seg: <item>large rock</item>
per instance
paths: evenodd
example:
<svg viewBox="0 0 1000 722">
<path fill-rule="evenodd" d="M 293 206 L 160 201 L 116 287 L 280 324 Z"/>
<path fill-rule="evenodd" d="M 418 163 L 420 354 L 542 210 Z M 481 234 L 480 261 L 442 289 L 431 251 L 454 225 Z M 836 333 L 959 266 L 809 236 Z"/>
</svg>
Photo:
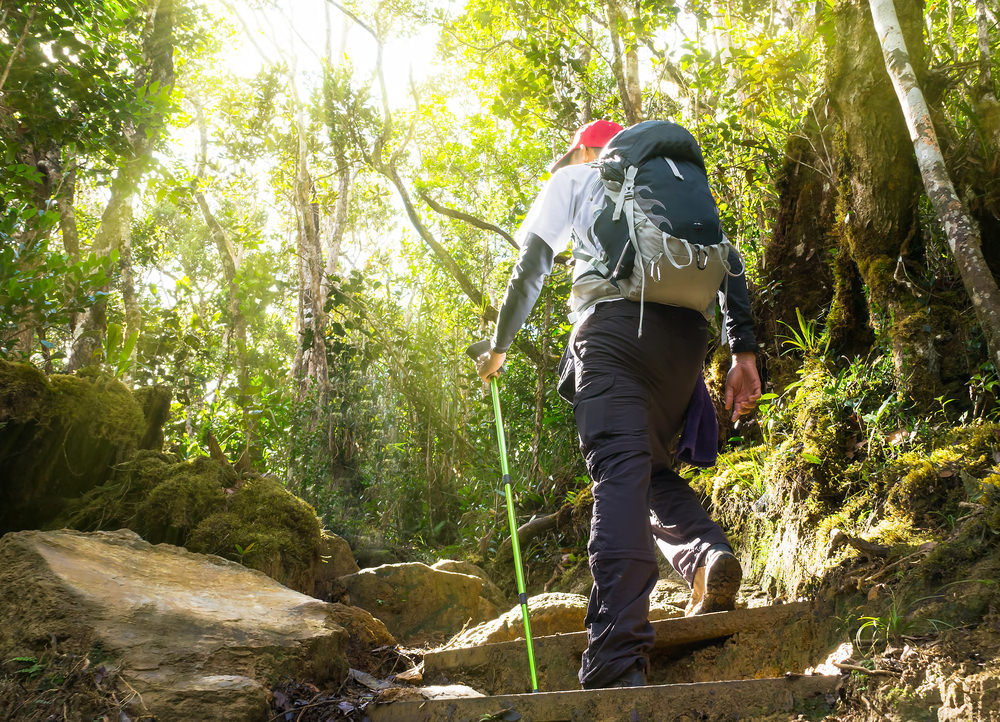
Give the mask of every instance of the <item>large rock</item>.
<svg viewBox="0 0 1000 722">
<path fill-rule="evenodd" d="M 134 453 L 145 431 L 143 410 L 126 387 L 110 376 L 93 373 L 78 376 L 48 375 L 29 365 L 0 361 L 0 522 L 0 533 L 47 525 L 62 512 L 67 499 L 76 497 L 110 478 L 114 466 Z"/>
<path fill-rule="evenodd" d="M 164 453 L 140 451 L 131 459 L 118 465 L 112 478 L 68 505 L 60 523 L 84 531 L 129 527 L 150 542 L 176 544 L 195 552 L 220 555 L 261 571 L 297 591 L 312 594 L 320 561 L 321 523 L 312 507 L 291 493 L 273 476 L 248 475 L 241 478 L 231 466 L 203 456 L 184 462 Z"/>
<path fill-rule="evenodd" d="M 278 676 L 291 676 L 316 682 L 337 684 L 347 676 L 347 664 L 344 653 L 348 633 L 334 621 L 336 609 L 329 605 L 288 589 L 263 574 L 217 557 L 200 555 L 167 545 L 151 545 L 129 531 L 83 533 L 66 530 L 47 532 L 30 531 L 6 534 L 0 541 L 0 652 L 7 658 L 38 653 L 56 639 L 61 650 L 85 652 L 97 645 L 122 664 L 124 678 L 139 694 L 148 712 L 164 720 L 258 720 L 267 718 L 269 685 Z"/>
<path fill-rule="evenodd" d="M 528 605 L 532 636 L 537 637 L 583 630 L 587 604 L 587 598 L 577 594 L 561 593 L 544 593 L 528 598 Z M 520 605 L 516 605 L 498 618 L 483 623 L 457 634 L 447 643 L 446 648 L 470 647 L 489 643 L 509 641 L 525 637 Z"/>
<path fill-rule="evenodd" d="M 470 562 L 459 560 L 443 559 L 432 564 L 433 569 L 460 573 L 478 577 L 484 582 L 480 595 L 498 608 L 505 608 L 510 600 L 505 596 L 496 584 L 492 582 L 482 568 Z"/>
<path fill-rule="evenodd" d="M 344 538 L 323 529 L 319 547 L 320 561 L 317 567 L 313 596 L 323 599 L 328 599 L 337 596 L 336 591 L 341 586 L 337 581 L 340 577 L 360 571 L 349 544 Z"/>
<path fill-rule="evenodd" d="M 400 641 L 413 644 L 452 635 L 462 629 L 466 624 L 479 622 L 488 612 L 481 601 L 480 592 L 483 582 L 475 576 L 433 569 L 425 564 L 413 562 L 386 565 L 365 569 L 339 579 L 345 586 L 350 604 L 367 610 L 383 621 L 390 632 Z"/>
</svg>

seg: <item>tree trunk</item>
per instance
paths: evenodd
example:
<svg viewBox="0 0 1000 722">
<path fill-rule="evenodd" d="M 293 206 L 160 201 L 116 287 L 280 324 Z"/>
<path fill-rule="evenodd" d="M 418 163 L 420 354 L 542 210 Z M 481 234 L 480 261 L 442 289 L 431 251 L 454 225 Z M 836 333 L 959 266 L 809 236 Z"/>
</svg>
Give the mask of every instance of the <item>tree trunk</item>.
<svg viewBox="0 0 1000 722">
<path fill-rule="evenodd" d="M 984 0 L 976 0 L 977 20 L 977 33 L 979 72 L 974 98 L 979 123 L 982 129 L 983 140 L 989 152 L 995 154 L 1000 153 L 1000 103 L 997 98 L 992 71 L 992 62 L 989 41 L 989 21 Z"/>
<path fill-rule="evenodd" d="M 956 355 L 942 344 L 958 336 L 961 325 L 959 302 L 948 302 L 930 294 L 918 210 L 921 186 L 903 118 L 883 65 L 881 48 L 866 4 L 858 0 L 841 0 L 835 12 L 836 44 L 830 49 L 826 84 L 832 115 L 837 125 L 833 145 L 838 218 L 835 227 L 841 246 L 852 258 L 867 289 L 872 321 L 883 329 L 891 341 L 899 394 L 923 405 L 941 394 L 942 358 Z M 906 29 L 921 58 L 923 53 L 921 4 L 907 4 Z"/>
<path fill-rule="evenodd" d="M 617 0 L 605 0 L 605 17 L 610 36 L 612 52 L 612 70 L 616 81 L 624 112 L 628 126 L 642 121 L 642 107 L 641 88 L 638 78 L 638 66 L 637 49 L 625 47 L 621 35 L 621 29 L 625 22 L 625 14 Z"/>
<path fill-rule="evenodd" d="M 298 358 L 297 374 L 300 398 L 304 398 L 312 385 L 320 395 L 317 408 L 324 406 L 329 389 L 329 374 L 327 364 L 325 339 L 326 319 L 323 277 L 325 265 L 320 239 L 318 204 L 312 201 L 313 183 L 308 167 L 308 152 L 305 135 L 306 127 L 300 118 L 298 136 L 297 168 L 293 186 L 293 199 L 297 222 L 297 242 L 300 289 L 299 302 L 300 354 Z"/>
<path fill-rule="evenodd" d="M 139 126 L 129 139 L 132 154 L 120 166 L 111 186 L 110 199 L 102 215 L 101 223 L 95 236 L 92 250 L 101 255 L 109 255 L 112 251 L 121 249 L 125 235 L 129 233 L 132 215 L 131 200 L 142 177 L 149 165 L 153 149 L 162 125 L 163 118 L 155 118 L 153 123 Z M 136 88 L 149 87 L 155 83 L 162 93 L 168 93 L 174 81 L 173 47 L 174 0 L 163 0 L 151 4 L 144 44 L 144 66 L 137 71 Z M 71 372 L 99 360 L 101 347 L 106 331 L 106 297 L 98 300 L 88 311 L 74 341 L 73 348 L 67 364 L 67 371 Z"/>
<path fill-rule="evenodd" d="M 944 163 L 929 112 L 911 63 L 894 5 L 892 0 L 870 0 L 871 13 L 882 45 L 886 69 L 891 78 L 905 117 L 926 191 L 943 227 L 988 346 L 992 363 L 1000 370 L 1000 291 L 982 255 L 979 231 L 955 191 Z"/>
<path fill-rule="evenodd" d="M 424 241 L 431 249 L 437 259 L 457 282 L 462 290 L 482 312 L 487 320 L 492 321 L 497 318 L 497 310 L 475 286 L 444 246 L 440 244 L 423 223 L 403 182 L 395 165 L 380 163 L 375 168 L 388 178 L 397 189 L 411 223 Z M 517 338 L 513 344 L 537 366 L 542 362 L 541 352 L 534 345 L 522 338 Z"/>
<path fill-rule="evenodd" d="M 326 259 L 324 272 L 321 281 L 322 298 L 325 300 L 329 295 L 330 281 L 336 272 L 339 263 L 343 241 L 347 228 L 350 193 L 353 182 L 353 173 L 345 158 L 338 162 L 338 182 L 337 197 L 329 231 L 326 235 L 325 243 L 326 249 Z"/>
<path fill-rule="evenodd" d="M 202 105 L 197 97 L 190 93 L 189 99 L 194 107 L 200 142 L 200 152 L 196 174 L 191 183 L 191 192 L 197 204 L 217 250 L 227 291 L 227 306 L 230 327 L 225 338 L 226 345 L 235 346 L 237 388 L 238 392 L 237 402 L 242 414 L 245 439 L 244 451 L 251 461 L 258 461 L 259 451 L 257 427 L 249 408 L 249 374 L 247 321 L 240 300 L 239 274 L 241 262 L 240 254 L 213 212 L 201 188 L 207 167 L 208 133 Z"/>
</svg>

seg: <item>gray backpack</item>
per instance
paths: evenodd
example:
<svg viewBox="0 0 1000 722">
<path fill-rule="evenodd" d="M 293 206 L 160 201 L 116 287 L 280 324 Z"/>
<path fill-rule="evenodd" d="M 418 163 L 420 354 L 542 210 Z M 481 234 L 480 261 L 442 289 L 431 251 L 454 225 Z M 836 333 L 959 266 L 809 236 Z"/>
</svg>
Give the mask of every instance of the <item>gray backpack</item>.
<svg viewBox="0 0 1000 722">
<path fill-rule="evenodd" d="M 684 128 L 668 121 L 645 121 L 620 132 L 608 143 L 597 162 L 605 195 L 603 206 L 590 232 L 592 245 L 602 249 L 596 258 L 574 246 L 574 256 L 590 267 L 574 279 L 572 303 L 577 314 L 604 299 L 616 298 L 678 306 L 706 313 L 713 312 L 719 290 L 730 276 L 742 275 L 744 268 L 735 273 L 730 263 L 732 245 L 722 232 L 718 210 L 708 185 L 703 157 L 696 139 Z M 642 327 L 641 308 L 639 334 Z"/>
</svg>

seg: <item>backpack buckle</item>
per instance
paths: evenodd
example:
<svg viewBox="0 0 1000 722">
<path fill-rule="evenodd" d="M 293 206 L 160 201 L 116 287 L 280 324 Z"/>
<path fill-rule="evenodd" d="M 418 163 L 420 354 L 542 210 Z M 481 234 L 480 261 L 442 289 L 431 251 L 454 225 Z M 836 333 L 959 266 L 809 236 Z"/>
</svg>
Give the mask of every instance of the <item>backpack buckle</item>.
<svg viewBox="0 0 1000 722">
<path fill-rule="evenodd" d="M 695 257 L 698 270 L 705 270 L 707 266 L 710 256 L 709 249 L 700 245 L 695 245 Z"/>
</svg>

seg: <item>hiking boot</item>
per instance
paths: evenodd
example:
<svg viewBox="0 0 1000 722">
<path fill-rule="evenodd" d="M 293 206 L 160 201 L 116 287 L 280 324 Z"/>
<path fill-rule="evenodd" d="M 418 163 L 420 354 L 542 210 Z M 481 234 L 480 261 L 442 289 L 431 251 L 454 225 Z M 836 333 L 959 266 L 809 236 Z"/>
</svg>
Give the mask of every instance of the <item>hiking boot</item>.
<svg viewBox="0 0 1000 722">
<path fill-rule="evenodd" d="M 708 548 L 703 565 L 697 568 L 694 579 L 690 601 L 685 611 L 685 616 L 732 610 L 735 606 L 735 600 L 742 578 L 742 571 L 739 561 L 729 548 L 719 545 Z"/>
<path fill-rule="evenodd" d="M 642 662 L 637 660 L 623 675 L 613 682 L 607 685 L 610 688 L 626 688 L 647 686 L 647 681 L 646 676 Z"/>
</svg>

